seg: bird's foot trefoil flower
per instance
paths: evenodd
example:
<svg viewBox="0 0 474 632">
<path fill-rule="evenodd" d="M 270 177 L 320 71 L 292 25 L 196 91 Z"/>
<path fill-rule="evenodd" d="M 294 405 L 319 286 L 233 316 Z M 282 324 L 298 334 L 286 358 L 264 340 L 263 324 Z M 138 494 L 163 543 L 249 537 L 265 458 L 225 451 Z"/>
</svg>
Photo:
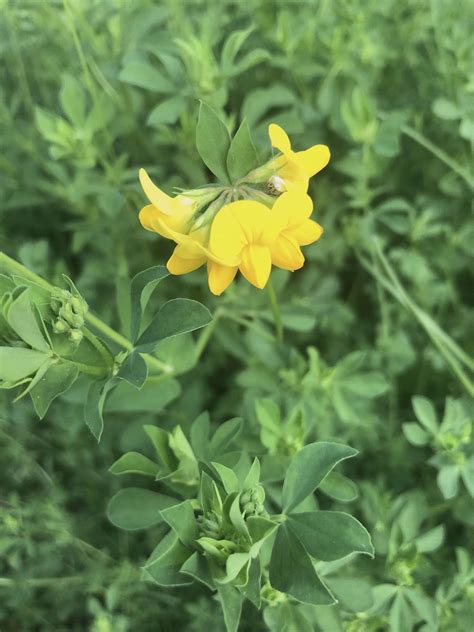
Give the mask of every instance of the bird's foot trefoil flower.
<svg viewBox="0 0 474 632">
<path fill-rule="evenodd" d="M 329 149 L 323 145 L 316 145 L 304 151 L 294 152 L 288 137 L 281 127 L 272 123 L 269 127 L 270 143 L 282 153 L 234 182 L 181 192 L 174 197 L 167 195 L 153 183 L 144 169 L 139 172 L 141 185 L 150 203 L 140 211 L 139 219 L 143 227 L 175 242 L 176 246 L 167 264 L 170 273 L 178 275 L 187 273 L 207 264 L 209 289 L 218 296 L 232 283 L 238 271 L 256 288 L 264 288 L 269 278 L 272 265 L 291 271 L 301 268 L 305 260 L 301 248 L 318 240 L 323 232 L 322 226 L 310 218 L 313 208 L 312 200 L 307 194 L 309 179 L 323 168 L 329 160 Z"/>
</svg>

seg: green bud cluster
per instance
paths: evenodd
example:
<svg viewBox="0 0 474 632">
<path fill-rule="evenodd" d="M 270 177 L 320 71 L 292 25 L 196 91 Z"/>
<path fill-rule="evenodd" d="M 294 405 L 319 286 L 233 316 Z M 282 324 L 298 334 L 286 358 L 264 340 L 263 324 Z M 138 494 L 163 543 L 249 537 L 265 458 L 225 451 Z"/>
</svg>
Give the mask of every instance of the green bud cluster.
<svg viewBox="0 0 474 632">
<path fill-rule="evenodd" d="M 240 507 L 244 516 L 257 515 L 265 515 L 266 513 L 264 506 L 265 494 L 264 488 L 258 485 L 243 492 L 240 497 Z"/>
<path fill-rule="evenodd" d="M 57 288 L 52 295 L 50 306 L 56 317 L 52 324 L 54 333 L 59 334 L 67 334 L 70 340 L 76 344 L 80 343 L 83 337 L 82 329 L 85 323 L 85 316 L 88 310 L 88 306 L 86 302 L 77 292 L 75 288 L 71 288 L 72 291 Z"/>
<path fill-rule="evenodd" d="M 262 586 L 261 591 L 261 596 L 262 600 L 266 602 L 271 606 L 275 606 L 282 603 L 288 601 L 286 594 L 274 588 L 268 582 Z"/>
<path fill-rule="evenodd" d="M 201 515 L 197 517 L 197 521 L 201 535 L 205 537 L 218 538 L 220 537 L 222 529 L 222 516 L 218 515 L 216 511 L 213 510 L 205 515 Z"/>
</svg>

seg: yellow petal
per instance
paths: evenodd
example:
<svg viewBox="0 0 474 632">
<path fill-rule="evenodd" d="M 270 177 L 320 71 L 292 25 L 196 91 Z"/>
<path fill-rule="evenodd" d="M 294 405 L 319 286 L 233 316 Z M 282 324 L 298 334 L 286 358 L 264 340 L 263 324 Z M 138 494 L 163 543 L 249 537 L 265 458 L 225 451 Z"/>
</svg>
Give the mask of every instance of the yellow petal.
<svg viewBox="0 0 474 632">
<path fill-rule="evenodd" d="M 322 235 L 324 231 L 321 225 L 313 220 L 309 219 L 306 220 L 298 226 L 289 228 L 285 233 L 295 239 L 300 246 L 308 245 L 318 240 Z"/>
<path fill-rule="evenodd" d="M 294 153 L 294 160 L 307 177 L 311 177 L 323 169 L 328 163 L 330 159 L 330 152 L 328 147 L 324 145 L 316 145 L 306 150 Z"/>
<path fill-rule="evenodd" d="M 167 268 L 171 274 L 176 275 L 186 274 L 195 270 L 202 266 L 206 261 L 206 257 L 202 256 L 199 256 L 195 258 L 187 258 L 180 256 L 179 250 L 180 246 L 177 246 L 167 263 Z"/>
<path fill-rule="evenodd" d="M 303 267 L 305 259 L 297 242 L 294 238 L 284 232 L 271 244 L 271 259 L 273 264 L 281 268 L 292 271 Z"/>
<path fill-rule="evenodd" d="M 152 181 L 145 170 L 142 167 L 139 171 L 139 180 L 144 191 L 150 202 L 159 210 L 166 214 L 171 214 L 173 211 L 172 198 L 159 189 Z"/>
<path fill-rule="evenodd" d="M 271 258 L 270 249 L 266 246 L 255 244 L 250 244 L 243 249 L 241 262 L 239 268 L 246 279 L 255 286 L 260 289 L 264 288 L 268 280 L 271 269 Z"/>
<path fill-rule="evenodd" d="M 291 152 L 291 143 L 287 134 L 279 125 L 273 123 L 269 125 L 269 135 L 272 146 L 280 151 L 284 154 L 287 154 Z"/>
<path fill-rule="evenodd" d="M 277 198 L 271 210 L 271 218 L 275 226 L 279 226 L 279 232 L 291 227 L 296 227 L 307 220 L 311 214 L 313 209 L 313 202 L 309 196 L 300 192 L 292 190 L 284 193 Z"/>
<path fill-rule="evenodd" d="M 271 228 L 270 218 L 270 210 L 261 203 L 251 200 L 241 200 L 224 206 L 217 214 L 212 223 L 209 246 L 212 253 L 223 260 L 239 258 L 246 245 L 254 243 L 268 243 L 271 238 L 269 232 Z"/>
<path fill-rule="evenodd" d="M 228 266 L 223 266 L 210 260 L 208 263 L 208 282 L 210 291 L 215 295 L 220 295 L 232 282 L 238 270 L 237 266 L 232 267 Z"/>
</svg>

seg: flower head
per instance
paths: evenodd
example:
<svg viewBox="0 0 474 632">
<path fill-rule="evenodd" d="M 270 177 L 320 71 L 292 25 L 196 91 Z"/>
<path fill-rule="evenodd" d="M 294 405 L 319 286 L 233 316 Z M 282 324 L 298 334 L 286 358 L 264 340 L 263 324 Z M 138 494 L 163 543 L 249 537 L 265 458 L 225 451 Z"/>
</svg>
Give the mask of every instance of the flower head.
<svg viewBox="0 0 474 632">
<path fill-rule="evenodd" d="M 210 291 L 218 296 L 231 284 L 238 271 L 257 288 L 265 287 L 273 265 L 291 271 L 301 268 L 305 260 L 301 248 L 318 240 L 323 232 L 322 227 L 310 218 L 313 208 L 312 199 L 306 194 L 309 179 L 326 165 L 330 157 L 327 146 L 317 145 L 300 152 L 293 152 L 288 135 L 277 125 L 273 124 L 268 128 L 272 145 L 283 153 L 230 186 L 215 186 L 185 192 L 174 197 L 168 196 L 155 185 L 142 168 L 139 173 L 141 185 L 150 202 L 140 211 L 139 220 L 145 228 L 175 242 L 176 246 L 167 263 L 168 270 L 175 275 L 185 274 L 207 264 L 208 280 Z M 273 195 L 265 194 L 261 185 L 264 181 L 271 186 Z"/>
</svg>

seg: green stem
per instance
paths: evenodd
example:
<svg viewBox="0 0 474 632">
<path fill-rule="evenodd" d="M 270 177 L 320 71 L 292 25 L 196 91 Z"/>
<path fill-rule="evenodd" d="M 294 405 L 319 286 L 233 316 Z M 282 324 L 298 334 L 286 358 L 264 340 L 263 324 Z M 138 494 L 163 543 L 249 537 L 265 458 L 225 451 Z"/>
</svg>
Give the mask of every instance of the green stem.
<svg viewBox="0 0 474 632">
<path fill-rule="evenodd" d="M 283 326 L 279 307 L 274 287 L 270 277 L 267 284 L 267 288 L 270 305 L 273 316 L 275 327 L 277 340 L 281 343 L 283 340 Z"/>
<path fill-rule="evenodd" d="M 414 129 L 406 125 L 401 128 L 403 133 L 413 139 L 443 162 L 462 178 L 469 186 L 472 190 L 474 187 L 474 181 L 469 172 L 460 165 L 445 152 L 440 148 Z"/>
<path fill-rule="evenodd" d="M 11 274 L 15 274 L 30 280 L 50 292 L 54 291 L 54 286 L 49 283 L 39 276 L 31 271 L 21 264 L 4 253 L 0 252 L 0 268 L 5 267 Z M 132 342 L 107 325 L 96 316 L 89 312 L 85 316 L 86 322 L 106 336 L 110 340 L 114 342 L 122 348 L 130 351 L 134 348 Z M 173 367 L 148 354 L 142 354 L 150 369 L 151 368 L 169 374 L 173 372 Z"/>
</svg>

